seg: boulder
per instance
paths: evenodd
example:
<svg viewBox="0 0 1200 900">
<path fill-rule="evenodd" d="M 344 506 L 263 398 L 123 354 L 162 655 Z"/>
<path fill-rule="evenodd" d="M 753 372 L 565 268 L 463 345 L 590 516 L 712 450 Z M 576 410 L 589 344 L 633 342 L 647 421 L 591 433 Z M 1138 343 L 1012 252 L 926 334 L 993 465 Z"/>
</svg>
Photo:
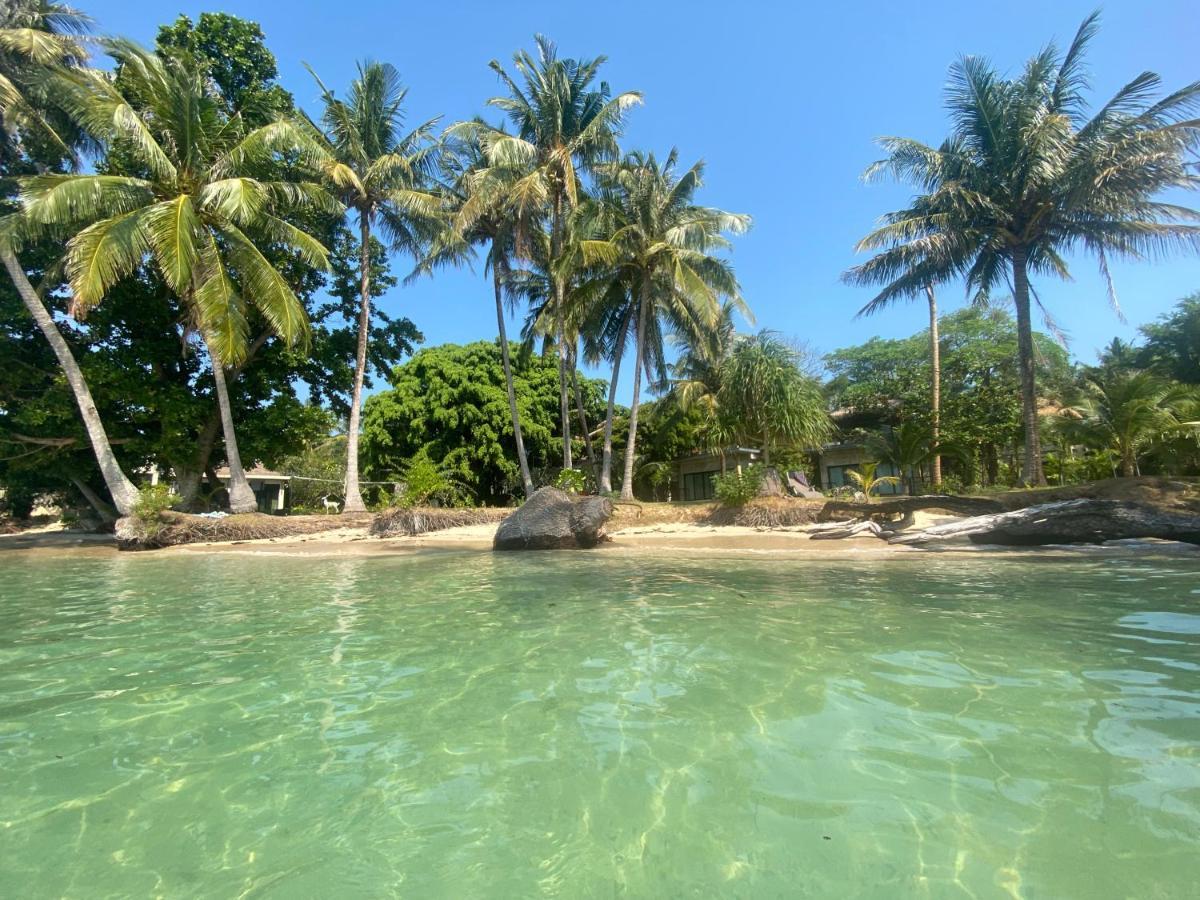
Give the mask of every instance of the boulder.
<svg viewBox="0 0 1200 900">
<path fill-rule="evenodd" d="M 497 551 L 591 548 L 606 538 L 602 528 L 613 513 L 613 504 L 608 498 L 592 497 L 573 499 L 563 491 L 550 487 L 543 487 L 537 491 L 517 510 L 501 522 L 494 538 L 493 549 Z"/>
</svg>

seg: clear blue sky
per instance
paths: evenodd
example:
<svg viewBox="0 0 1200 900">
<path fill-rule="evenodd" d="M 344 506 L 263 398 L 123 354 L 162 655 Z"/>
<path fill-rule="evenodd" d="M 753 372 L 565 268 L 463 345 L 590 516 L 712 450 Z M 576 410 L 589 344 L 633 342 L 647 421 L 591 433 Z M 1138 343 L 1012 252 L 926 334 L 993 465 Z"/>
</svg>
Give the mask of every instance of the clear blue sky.
<svg viewBox="0 0 1200 900">
<path fill-rule="evenodd" d="M 103 30 L 151 43 L 158 25 L 180 14 L 222 10 L 259 22 L 279 63 L 282 81 L 303 107 L 316 109 L 316 90 L 301 64 L 309 62 L 330 86 L 343 91 L 359 58 L 391 61 L 410 88 L 412 122 L 441 114 L 447 123 L 486 111 L 485 100 L 500 90 L 487 61 L 507 61 L 539 31 L 553 37 L 563 55 L 608 55 L 603 74 L 615 90 L 641 89 L 646 103 L 629 115 L 624 145 L 663 152 L 676 145 L 685 161 L 704 158 L 709 169 L 702 201 L 754 216 L 754 228 L 737 242 L 733 262 L 759 325 L 808 340 L 821 353 L 877 335 L 901 337 L 925 326 L 924 306 L 903 307 L 863 322 L 852 319 L 870 293 L 840 285 L 839 274 L 856 261 L 852 247 L 880 214 L 905 204 L 909 191 L 892 185 L 860 183 L 860 173 L 878 154 L 872 142 L 879 135 L 903 135 L 937 143 L 949 129 L 940 98 L 948 67 L 959 54 L 985 55 L 1013 71 L 1051 38 L 1064 46 L 1095 3 L 1016 0 L 995 3 L 714 3 L 695 0 L 588 3 L 500 2 L 401 3 L 373 0 L 340 3 L 264 0 L 171 3 L 158 0 L 78 0 Z M 1134 338 L 1137 324 L 1151 320 L 1200 286 L 1200 258 L 1151 263 L 1116 263 L 1112 269 L 1128 325 L 1111 313 L 1094 260 L 1073 260 L 1074 282 L 1042 280 L 1035 286 L 1070 340 L 1071 353 L 1086 361 L 1114 336 Z M 1089 58 L 1098 101 L 1144 69 L 1157 70 L 1170 90 L 1200 77 L 1200 9 L 1193 0 L 1129 1 L 1104 5 L 1102 29 Z M 432 343 L 494 337 L 496 330 L 489 289 L 479 273 L 447 272 L 413 287 L 395 289 L 382 302 L 388 312 L 411 316 Z M 941 300 L 946 311 L 964 304 L 963 289 L 947 286 Z"/>
</svg>

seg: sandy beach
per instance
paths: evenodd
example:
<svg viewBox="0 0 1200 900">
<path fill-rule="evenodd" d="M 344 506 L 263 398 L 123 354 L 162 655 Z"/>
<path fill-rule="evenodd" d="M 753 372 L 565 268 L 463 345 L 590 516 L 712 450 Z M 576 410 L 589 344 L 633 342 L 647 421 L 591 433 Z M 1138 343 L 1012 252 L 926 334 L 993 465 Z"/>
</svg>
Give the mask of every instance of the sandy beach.
<svg viewBox="0 0 1200 900">
<path fill-rule="evenodd" d="M 1189 545 L 1158 541 L 1114 542 L 1104 547 L 1085 545 L 1074 547 L 1005 548 L 960 542 L 926 546 L 893 545 L 871 536 L 831 540 L 813 539 L 801 526 L 769 528 L 683 523 L 660 523 L 611 531 L 607 542 L 591 552 L 683 556 L 761 556 L 815 559 L 881 559 L 924 553 L 993 553 L 1046 555 L 1130 551 L 1196 554 L 1200 551 Z M 293 537 L 221 542 L 200 542 L 150 551 L 146 555 L 211 554 L 245 554 L 298 557 L 391 556 L 427 552 L 491 552 L 495 523 L 451 528 L 416 536 L 373 537 L 362 527 L 346 527 Z M 42 554 L 105 555 L 120 552 L 111 536 L 47 528 L 0 536 L 0 550 Z M 956 518 L 939 514 L 917 513 L 917 525 L 924 526 Z"/>
</svg>

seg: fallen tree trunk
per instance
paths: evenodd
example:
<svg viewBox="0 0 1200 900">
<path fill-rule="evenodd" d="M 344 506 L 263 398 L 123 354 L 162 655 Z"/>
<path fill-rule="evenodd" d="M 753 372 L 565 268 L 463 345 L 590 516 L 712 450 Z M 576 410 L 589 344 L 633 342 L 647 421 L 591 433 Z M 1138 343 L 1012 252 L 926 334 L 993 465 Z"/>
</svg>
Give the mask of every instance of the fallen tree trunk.
<svg viewBox="0 0 1200 900">
<path fill-rule="evenodd" d="M 1010 512 L 979 516 L 933 526 L 922 530 L 891 535 L 888 543 L 905 544 L 924 544 L 966 537 L 975 543 L 1027 546 L 1052 544 L 1097 543 L 1113 540 L 1151 538 L 1178 541 L 1200 545 L 1200 517 L 1163 511 L 1144 505 L 1112 500 L 1078 499 L 1045 504 Z"/>
<path fill-rule="evenodd" d="M 841 539 L 850 537 L 871 536 L 886 539 L 890 533 L 882 528 L 878 523 L 868 520 L 830 522 L 811 525 L 802 530 L 813 540 Z"/>
<path fill-rule="evenodd" d="M 976 516 L 1003 511 L 1004 507 L 999 501 L 993 499 L 944 495 L 924 495 L 869 502 L 840 501 L 831 500 L 824 505 L 817 520 L 823 522 L 850 517 L 857 518 L 884 519 L 921 510 L 942 510 L 957 515 Z"/>
</svg>

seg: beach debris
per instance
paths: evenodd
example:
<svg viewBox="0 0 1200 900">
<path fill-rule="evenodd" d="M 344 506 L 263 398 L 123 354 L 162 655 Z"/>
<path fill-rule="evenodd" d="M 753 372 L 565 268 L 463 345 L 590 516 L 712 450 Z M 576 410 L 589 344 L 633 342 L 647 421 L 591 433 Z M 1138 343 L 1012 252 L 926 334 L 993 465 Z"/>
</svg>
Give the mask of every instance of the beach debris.
<svg viewBox="0 0 1200 900">
<path fill-rule="evenodd" d="M 888 542 L 899 544 L 922 544 L 966 538 L 975 543 L 1023 546 L 1084 543 L 1097 544 L 1115 540 L 1154 538 L 1200 545 L 1200 515 L 1156 509 L 1146 505 L 1115 500 L 1075 499 L 1037 505 L 1014 511 L 972 517 L 890 536 Z"/>
</svg>

